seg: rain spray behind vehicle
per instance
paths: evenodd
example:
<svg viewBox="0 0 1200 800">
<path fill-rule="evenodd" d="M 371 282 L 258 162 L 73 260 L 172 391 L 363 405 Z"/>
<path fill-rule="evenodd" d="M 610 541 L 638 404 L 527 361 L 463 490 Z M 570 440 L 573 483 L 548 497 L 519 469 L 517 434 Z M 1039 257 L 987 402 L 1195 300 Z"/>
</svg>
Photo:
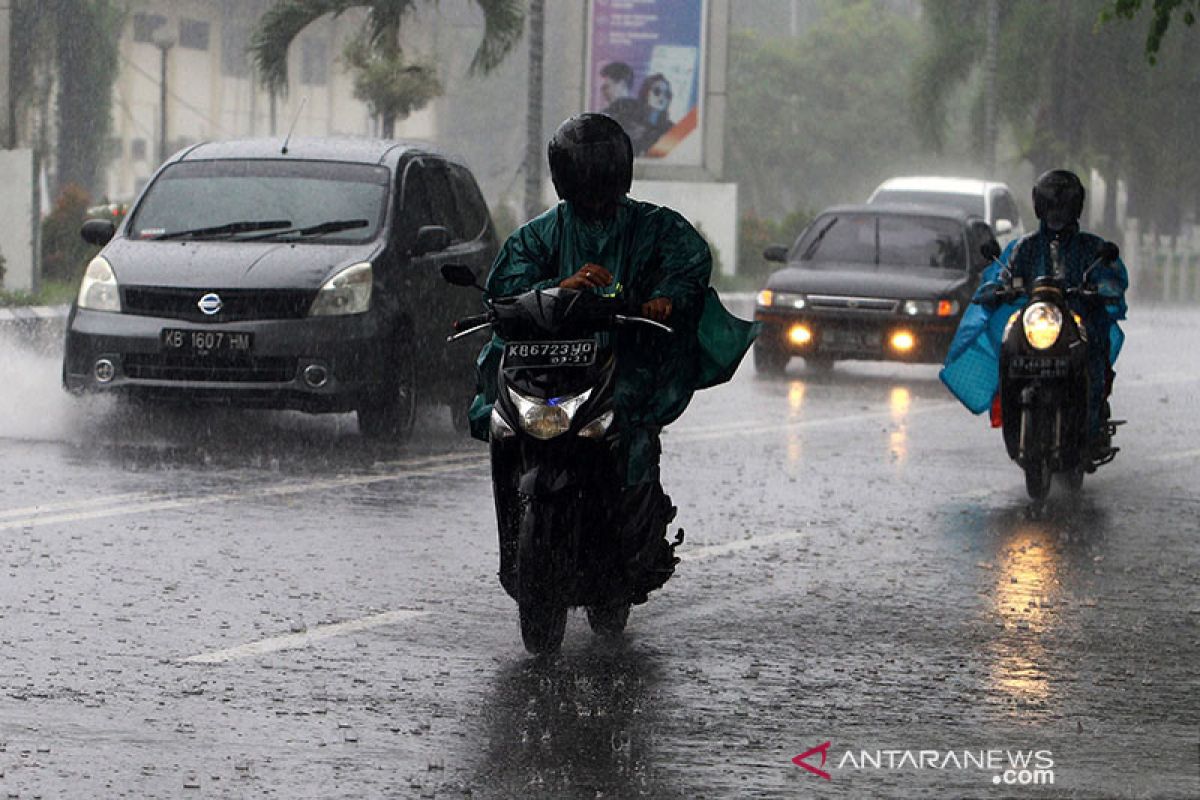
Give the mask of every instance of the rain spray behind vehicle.
<svg viewBox="0 0 1200 800">
<path fill-rule="evenodd" d="M 569 607 L 585 606 L 592 629 L 603 636 L 622 632 L 631 607 L 670 576 L 639 572 L 646 542 L 618 517 L 625 465 L 613 403 L 617 363 L 613 342 L 621 327 L 645 324 L 669 336 L 671 327 L 628 313 L 625 301 L 584 291 L 552 287 L 488 301 L 488 312 L 455 321 L 452 340 L 490 327 L 506 342 L 498 373 L 498 393 L 489 424 L 493 486 L 500 537 L 500 581 L 518 604 L 522 637 L 527 650 L 538 655 L 560 648 Z M 652 520 L 661 531 L 675 511 L 652 500 L 636 511 L 638 528 Z M 475 287 L 475 277 L 467 267 L 448 265 L 441 270 L 448 283 Z"/>
<path fill-rule="evenodd" d="M 1004 333 L 1000 357 L 999 391 L 994 416 L 998 413 L 1008 454 L 1025 472 L 1027 493 L 1038 504 L 1048 495 L 1053 474 L 1062 473 L 1073 492 L 1081 488 L 1084 475 L 1113 460 L 1118 448 L 1097 447 L 1089 430 L 1091 390 L 1088 363 L 1089 338 L 1082 318 L 1071 309 L 1067 301 L 1078 298 L 1087 313 L 1103 313 L 1103 300 L 1089 280 L 1094 269 L 1119 257 L 1116 245 L 1105 242 L 1078 287 L 1068 287 L 1058 242 L 1050 243 L 1052 274 L 1037 279 L 1029 292 L 1027 305 L 1012 314 Z M 1026 295 L 1024 287 L 1010 286 L 997 292 L 997 301 L 1004 303 L 1018 301 Z M 1102 411 L 1100 436 L 1111 437 L 1121 421 L 1110 421 Z M 1000 257 L 998 244 L 991 242 L 983 246 L 984 255 L 992 259 Z"/>
</svg>

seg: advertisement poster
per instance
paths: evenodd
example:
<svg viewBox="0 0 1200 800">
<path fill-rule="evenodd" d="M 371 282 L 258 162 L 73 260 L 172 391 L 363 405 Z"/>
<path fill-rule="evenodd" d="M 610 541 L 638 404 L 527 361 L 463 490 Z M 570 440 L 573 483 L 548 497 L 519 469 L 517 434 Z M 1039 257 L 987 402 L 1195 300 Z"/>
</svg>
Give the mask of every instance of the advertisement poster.
<svg viewBox="0 0 1200 800">
<path fill-rule="evenodd" d="M 620 121 L 633 142 L 635 157 L 667 164 L 702 165 L 701 100 L 703 96 L 705 0 L 594 0 L 590 5 L 588 78 L 586 90 L 586 109 L 607 114 Z"/>
</svg>

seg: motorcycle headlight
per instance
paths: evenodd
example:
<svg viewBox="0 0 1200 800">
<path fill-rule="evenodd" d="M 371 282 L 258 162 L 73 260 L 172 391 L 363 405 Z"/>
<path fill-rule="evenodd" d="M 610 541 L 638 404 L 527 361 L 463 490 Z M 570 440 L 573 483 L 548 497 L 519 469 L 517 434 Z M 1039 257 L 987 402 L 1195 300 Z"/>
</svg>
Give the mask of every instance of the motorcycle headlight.
<svg viewBox="0 0 1200 800">
<path fill-rule="evenodd" d="M 520 427 L 525 431 L 536 438 L 544 440 L 551 439 L 568 431 L 575 414 L 591 395 L 591 389 L 576 395 L 554 398 L 544 401 L 526 396 L 509 387 L 508 392 L 518 410 Z"/>
<path fill-rule="evenodd" d="M 1063 319 L 1061 311 L 1055 306 L 1044 302 L 1038 302 L 1031 305 L 1023 314 L 1023 327 L 1027 341 L 1035 349 L 1044 350 L 1053 346 L 1058 339 L 1061 331 Z"/>
<path fill-rule="evenodd" d="M 503 417 L 498 408 L 493 407 L 490 417 L 490 434 L 491 438 L 498 439 L 506 438 L 514 436 L 515 434 L 511 427 Z"/>
<path fill-rule="evenodd" d="M 81 283 L 77 299 L 77 307 L 91 310 L 115 312 L 121 312 L 119 287 L 110 264 L 103 257 L 97 256 L 88 265 Z"/>
<path fill-rule="evenodd" d="M 909 300 L 904 302 L 903 307 L 903 314 L 911 316 L 933 315 L 935 311 L 935 306 L 933 301 L 923 300 Z"/>
<path fill-rule="evenodd" d="M 612 410 L 608 410 L 581 428 L 578 435 L 585 438 L 600 439 L 606 434 L 614 419 L 614 415 Z"/>
<path fill-rule="evenodd" d="M 309 316 L 346 315 L 363 313 L 369 310 L 372 291 L 373 273 L 371 264 L 364 262 L 347 267 L 328 280 L 320 289 L 309 311 Z"/>
</svg>

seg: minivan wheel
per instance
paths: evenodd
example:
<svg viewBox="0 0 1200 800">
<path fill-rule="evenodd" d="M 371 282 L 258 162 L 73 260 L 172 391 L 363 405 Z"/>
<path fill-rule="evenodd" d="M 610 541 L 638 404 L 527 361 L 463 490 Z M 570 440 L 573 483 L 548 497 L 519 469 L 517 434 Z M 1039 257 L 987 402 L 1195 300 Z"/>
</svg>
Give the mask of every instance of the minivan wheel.
<svg viewBox="0 0 1200 800">
<path fill-rule="evenodd" d="M 415 361 L 405 358 L 394 369 L 394 373 L 376 394 L 363 401 L 356 410 L 360 432 L 364 437 L 398 443 L 403 443 L 411 437 L 416 421 L 418 398 L 416 384 Z"/>
<path fill-rule="evenodd" d="M 786 369 L 790 356 L 787 352 L 770 345 L 756 343 L 753 350 L 754 365 L 757 372 L 764 375 L 775 376 L 782 374 Z"/>
</svg>

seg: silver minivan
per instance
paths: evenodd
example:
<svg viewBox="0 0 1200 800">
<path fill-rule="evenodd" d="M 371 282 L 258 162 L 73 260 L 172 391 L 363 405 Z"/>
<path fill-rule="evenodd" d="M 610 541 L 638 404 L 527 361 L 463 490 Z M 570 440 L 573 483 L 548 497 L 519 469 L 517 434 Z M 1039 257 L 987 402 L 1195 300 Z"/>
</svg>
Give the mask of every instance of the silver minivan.
<svg viewBox="0 0 1200 800">
<path fill-rule="evenodd" d="M 894 177 L 883 182 L 869 197 L 867 203 L 910 204 L 948 206 L 985 219 L 991 226 L 1001 246 L 1024 235 L 1025 231 L 1016 202 L 1009 187 L 1004 183 L 962 178 L 925 176 Z"/>
</svg>

